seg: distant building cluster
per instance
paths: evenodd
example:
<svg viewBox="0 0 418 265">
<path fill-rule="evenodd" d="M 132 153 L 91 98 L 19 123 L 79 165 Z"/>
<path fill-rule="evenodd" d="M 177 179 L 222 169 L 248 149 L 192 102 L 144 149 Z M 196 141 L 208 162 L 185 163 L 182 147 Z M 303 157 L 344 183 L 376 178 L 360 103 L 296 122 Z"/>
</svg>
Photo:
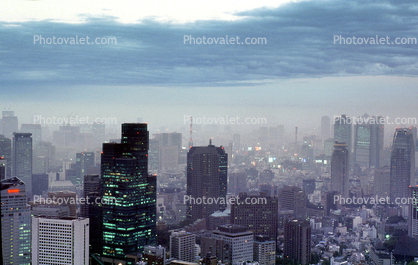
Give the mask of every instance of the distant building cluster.
<svg viewBox="0 0 418 265">
<path fill-rule="evenodd" d="M 284 126 L 259 127 L 247 133 L 230 126 L 192 124 L 171 131 L 165 128 L 150 132 L 149 124 L 141 122 L 120 124 L 120 134 L 102 124 L 56 126 L 53 130 L 40 124 L 19 124 L 13 111 L 3 111 L 0 129 L 0 147 L 2 264 L 101 264 L 182 265 L 203 264 L 207 265 L 342 264 L 404 264 L 418 258 L 418 236 L 417 127 L 396 128 L 390 141 L 385 141 L 385 126 L 377 121 L 383 117 L 362 115 L 362 123 L 352 123 L 348 115 L 322 116 L 318 132 L 300 134 L 298 127 L 285 130 Z"/>
</svg>

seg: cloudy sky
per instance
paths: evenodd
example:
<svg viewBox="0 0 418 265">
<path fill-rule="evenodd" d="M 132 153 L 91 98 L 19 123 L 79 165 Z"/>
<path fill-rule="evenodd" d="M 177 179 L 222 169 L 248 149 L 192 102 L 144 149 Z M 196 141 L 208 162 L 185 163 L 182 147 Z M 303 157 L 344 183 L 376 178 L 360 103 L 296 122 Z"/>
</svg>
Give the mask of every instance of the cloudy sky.
<svg viewBox="0 0 418 265">
<path fill-rule="evenodd" d="M 141 115 L 153 128 L 182 126 L 184 115 L 212 117 L 238 116 L 243 117 L 267 117 L 269 126 L 282 124 L 304 128 L 318 127 L 321 116 L 345 113 L 352 117 L 366 113 L 394 117 L 418 117 L 418 2 L 414 0 L 397 0 L 225 1 L 110 1 L 72 1 L 50 0 L 25 1 L 3 0 L 0 12 L 0 87 L 2 93 L 0 107 L 14 110 L 22 123 L 31 122 L 33 115 L 64 117 L 72 114 L 94 117 L 115 117 L 121 122 L 131 122 Z M 227 38 L 262 38 L 267 43 L 251 45 L 191 44 L 184 38 Z M 42 44 L 34 40 L 53 38 L 69 39 L 77 37 L 101 38 L 117 40 L 114 44 L 66 45 Z M 364 44 L 339 44 L 338 37 L 349 40 L 361 39 Z M 389 40 L 389 44 L 367 44 L 377 37 Z M 396 39 L 410 44 L 395 44 Z"/>
</svg>

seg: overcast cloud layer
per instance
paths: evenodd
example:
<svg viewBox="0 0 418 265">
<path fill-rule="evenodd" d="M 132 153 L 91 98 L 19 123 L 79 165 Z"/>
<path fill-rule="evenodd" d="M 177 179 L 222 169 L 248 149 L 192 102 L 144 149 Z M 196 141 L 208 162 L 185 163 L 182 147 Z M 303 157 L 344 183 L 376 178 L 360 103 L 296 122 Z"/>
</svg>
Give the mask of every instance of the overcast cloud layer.
<svg viewBox="0 0 418 265">
<path fill-rule="evenodd" d="M 242 19 L 235 21 L 200 21 L 184 24 L 161 23 L 149 20 L 134 24 L 120 24 L 110 18 L 100 19 L 90 19 L 88 23 L 78 24 L 69 24 L 50 22 L 1 23 L 0 32 L 0 83 L 7 86 L 44 85 L 129 85 L 136 84 L 159 85 L 185 84 L 201 85 L 234 85 L 262 81 L 267 79 L 353 75 L 384 75 L 415 76 L 418 72 L 418 45 L 344 45 L 334 44 L 334 35 L 345 37 L 389 37 L 392 42 L 397 37 L 418 37 L 418 5 L 416 1 L 353 1 L 337 0 L 290 3 L 275 9 L 260 9 L 239 13 Z M 33 44 L 35 34 L 45 38 L 50 37 L 117 37 L 117 45 L 45 45 Z M 184 35 L 195 37 L 212 37 L 239 36 L 241 40 L 250 37 L 267 38 L 267 45 L 195 45 L 183 44 Z"/>
</svg>

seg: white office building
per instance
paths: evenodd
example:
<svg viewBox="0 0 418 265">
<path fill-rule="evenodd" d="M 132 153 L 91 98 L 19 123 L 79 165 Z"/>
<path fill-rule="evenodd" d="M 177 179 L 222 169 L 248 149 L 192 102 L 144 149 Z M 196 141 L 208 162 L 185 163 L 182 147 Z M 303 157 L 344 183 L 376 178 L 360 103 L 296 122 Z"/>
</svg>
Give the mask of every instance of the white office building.
<svg viewBox="0 0 418 265">
<path fill-rule="evenodd" d="M 53 219 L 38 217 L 32 217 L 32 265 L 45 264 L 78 265 L 89 265 L 89 218 L 76 218 L 66 217 L 58 219 Z"/>
<path fill-rule="evenodd" d="M 171 258 L 173 259 L 190 262 L 194 262 L 196 259 L 196 247 L 195 245 L 196 239 L 195 235 L 184 231 L 177 231 L 171 233 L 170 238 L 170 244 Z"/>
<path fill-rule="evenodd" d="M 276 260 L 276 242 L 274 241 L 270 241 L 268 237 L 259 235 L 260 236 L 256 236 L 254 243 L 254 260 L 258 262 L 261 265 L 275 265 Z"/>
<path fill-rule="evenodd" d="M 230 262 L 233 264 L 237 264 L 244 261 L 253 261 L 253 247 L 254 241 L 253 236 L 253 232 L 249 231 L 245 228 L 241 226 L 235 225 L 222 225 L 218 226 L 218 230 L 213 231 L 212 238 L 223 240 L 225 244 L 228 244 L 231 248 Z"/>
</svg>

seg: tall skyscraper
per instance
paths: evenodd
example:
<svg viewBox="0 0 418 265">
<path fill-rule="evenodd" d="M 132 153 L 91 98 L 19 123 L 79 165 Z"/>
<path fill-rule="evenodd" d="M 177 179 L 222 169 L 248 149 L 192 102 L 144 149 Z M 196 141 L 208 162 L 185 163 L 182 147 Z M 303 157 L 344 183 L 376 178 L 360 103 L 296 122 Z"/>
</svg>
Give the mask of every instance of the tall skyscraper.
<svg viewBox="0 0 418 265">
<path fill-rule="evenodd" d="M 374 184 L 375 194 L 379 197 L 383 197 L 385 198 L 390 196 L 390 169 L 389 165 L 381 168 L 375 168 L 374 171 Z"/>
<path fill-rule="evenodd" d="M 8 111 L 4 110 L 3 112 L 2 110 L 2 126 L 3 130 L 2 134 L 7 138 L 12 138 L 14 132 L 18 132 L 18 120 L 17 116 L 14 116 L 14 111 Z"/>
<path fill-rule="evenodd" d="M 298 262 L 302 264 L 302 265 L 309 264 L 311 255 L 311 228 L 309 222 L 300 221 L 296 220 L 292 220 L 285 223 L 284 234 L 284 257 L 291 259 Z"/>
<path fill-rule="evenodd" d="M 323 140 L 330 138 L 331 134 L 330 129 L 331 131 L 331 124 L 330 117 L 328 116 L 323 116 L 321 119 L 321 135 Z"/>
<path fill-rule="evenodd" d="M 409 187 L 409 198 L 411 198 L 410 205 L 409 204 L 408 224 L 408 235 L 414 237 L 418 237 L 418 185 L 414 186 Z"/>
<path fill-rule="evenodd" d="M 111 259 L 115 259 L 126 260 L 126 255 L 138 253 L 142 253 L 145 245 L 151 245 L 156 243 L 156 176 L 149 176 L 147 159 L 149 144 L 149 134 L 147 130 L 147 124 L 128 123 L 130 124 L 122 124 L 122 136 L 121 143 L 107 143 L 103 144 L 103 151 L 101 159 L 101 173 L 100 186 L 102 199 L 107 203 L 102 203 L 102 255 Z"/>
<path fill-rule="evenodd" d="M 334 140 L 339 142 L 341 143 L 343 142 L 347 144 L 347 148 L 349 152 L 350 153 L 351 153 L 352 147 L 352 119 L 350 118 L 345 115 L 341 115 L 340 117 L 336 117 L 334 120 Z"/>
<path fill-rule="evenodd" d="M 71 180 L 74 184 L 81 184 L 83 181 L 84 176 L 88 174 L 88 169 L 95 166 L 95 156 L 94 152 L 83 152 L 79 153 L 76 153 L 76 162 L 74 166 L 76 178 Z"/>
<path fill-rule="evenodd" d="M 187 195 L 194 199 L 203 200 L 203 198 L 222 199 L 226 201 L 227 189 L 227 155 L 223 147 L 216 147 L 210 142 L 208 146 L 192 147 L 187 154 Z M 188 211 L 187 215 L 189 219 L 195 220 L 208 217 L 208 216 L 216 211 L 220 210 L 222 211 L 226 209 L 226 206 L 218 203 L 208 204 L 198 204 L 190 200 L 187 203 Z"/>
<path fill-rule="evenodd" d="M 31 211 L 30 207 L 27 203 L 27 199 L 25 189 L 25 183 L 16 177 L 14 177 L 1 180 L 1 220 L 2 250 L 3 264 L 31 264 Z"/>
<path fill-rule="evenodd" d="M 0 178 L 1 180 L 6 178 L 6 174 L 7 162 L 4 158 L 0 156 Z"/>
<path fill-rule="evenodd" d="M 12 175 L 20 178 L 26 185 L 26 193 L 30 199 L 32 195 L 32 142 L 31 133 L 13 133 L 14 137 L 13 136 L 12 169 Z"/>
<path fill-rule="evenodd" d="M 277 238 L 278 210 L 278 198 L 269 196 L 265 193 L 260 193 L 260 195 L 253 195 L 249 196 L 245 193 L 239 195 L 238 201 L 231 205 L 231 224 L 239 225 L 245 227 L 256 235 L 262 235 L 276 242 Z"/>
<path fill-rule="evenodd" d="M 298 187 L 294 186 L 284 186 L 279 192 L 279 204 L 280 210 L 292 210 L 294 215 L 296 218 L 305 219 L 307 214 L 306 203 L 307 200 L 306 195 L 304 191 Z"/>
<path fill-rule="evenodd" d="M 83 188 L 83 194 L 85 198 L 89 197 L 87 198 L 93 199 L 93 197 L 95 197 L 99 195 L 100 187 L 100 176 L 98 175 L 84 175 Z M 80 212 L 81 210 L 81 216 L 84 217 L 89 218 L 89 204 L 82 204 L 81 207 Z"/>
<path fill-rule="evenodd" d="M 347 144 L 345 143 L 336 142 L 334 145 L 334 149 L 331 160 L 331 190 L 339 192 L 343 197 L 348 198 L 349 194 L 349 152 L 347 148 Z"/>
<path fill-rule="evenodd" d="M 12 177 L 11 176 L 11 172 L 12 164 L 11 160 L 12 154 L 12 142 L 10 138 L 7 138 L 2 135 L 0 135 L 0 157 L 2 157 L 2 160 L 5 160 L 5 168 L 6 178 Z"/>
<path fill-rule="evenodd" d="M 32 217 L 32 265 L 51 264 L 73 265 L 77 264 L 84 265 L 89 265 L 89 219 L 83 218 L 65 218 L 54 219 L 38 217 Z"/>
<path fill-rule="evenodd" d="M 92 126 L 92 132 L 94 136 L 94 144 L 98 146 L 99 146 L 105 141 L 106 137 L 106 125 L 101 123 L 93 123 Z"/>
<path fill-rule="evenodd" d="M 354 161 L 358 166 L 363 167 L 371 167 L 376 168 L 380 167 L 380 165 L 383 153 L 384 143 L 384 124 L 380 122 L 383 118 L 379 116 L 375 117 L 376 116 L 371 117 L 366 114 L 359 118 L 357 125 L 355 123 L 354 130 Z"/>
<path fill-rule="evenodd" d="M 416 186 L 415 173 L 415 152 L 413 136 L 411 132 L 407 129 L 399 128 L 395 131 L 391 153 L 390 174 L 390 198 L 392 203 L 395 203 L 395 198 L 407 198 L 409 193 L 408 190 L 409 186 Z"/>
</svg>

